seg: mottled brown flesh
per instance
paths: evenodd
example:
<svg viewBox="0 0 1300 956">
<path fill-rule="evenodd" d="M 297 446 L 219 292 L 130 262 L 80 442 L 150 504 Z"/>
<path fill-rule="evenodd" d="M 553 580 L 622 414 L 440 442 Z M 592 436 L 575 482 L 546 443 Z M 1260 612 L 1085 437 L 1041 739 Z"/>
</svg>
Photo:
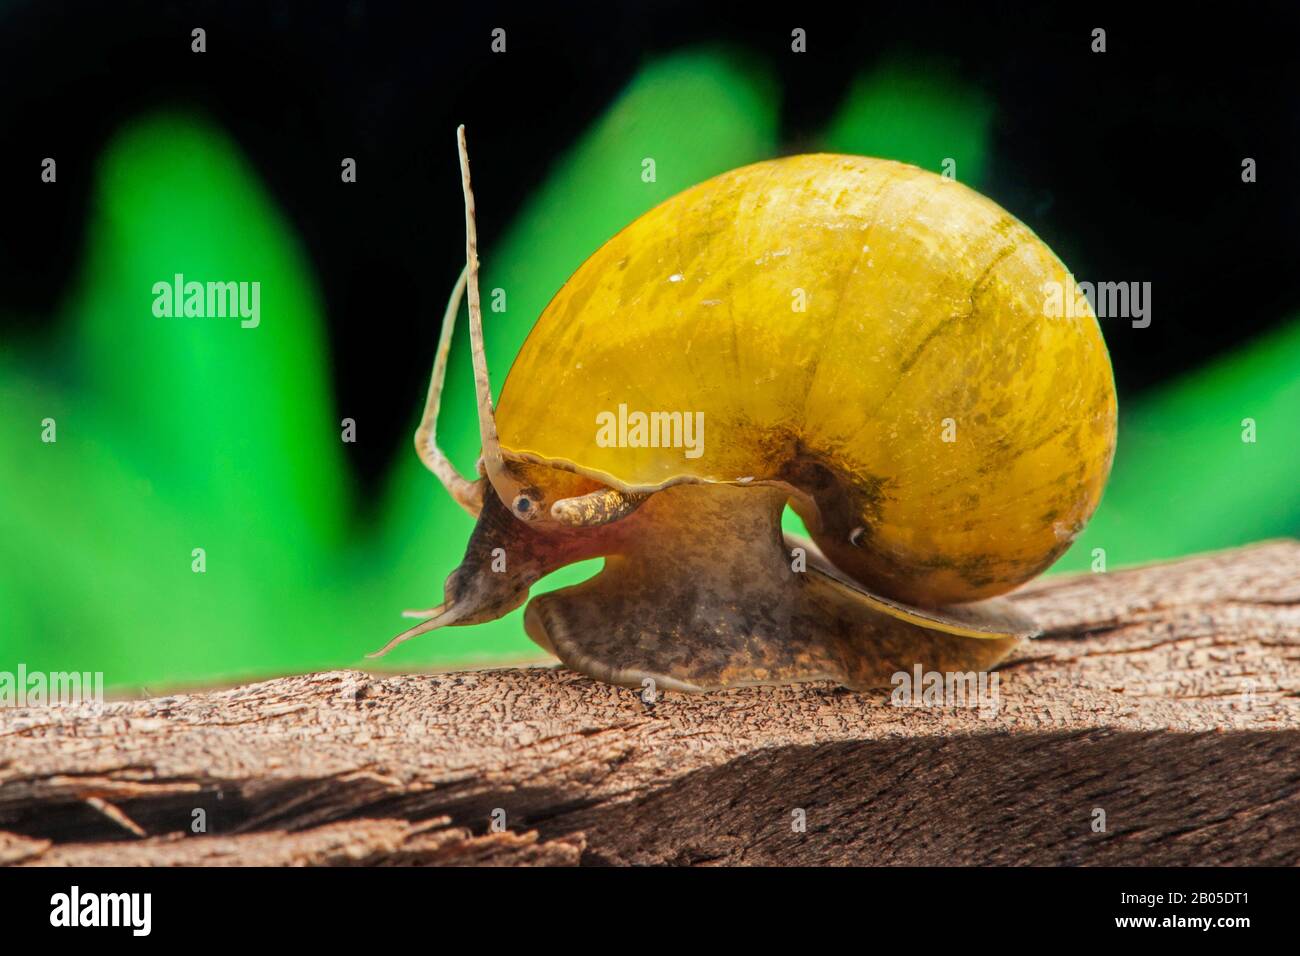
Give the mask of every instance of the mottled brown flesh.
<svg viewBox="0 0 1300 956">
<path fill-rule="evenodd" d="M 663 690 L 701 691 L 734 686 L 830 680 L 858 690 L 888 687 L 892 674 L 921 665 L 926 671 L 979 671 L 996 666 L 1033 626 L 994 601 L 965 605 L 952 618 L 940 610 L 922 612 L 930 621 L 905 620 L 881 607 L 881 601 L 822 565 L 814 550 L 805 570 L 794 570 L 792 549 L 808 545 L 799 539 L 786 540 L 779 525 L 786 495 L 776 488 L 686 484 L 653 495 L 637 514 L 610 528 L 611 552 L 601 573 L 579 585 L 537 597 L 529 604 L 524 622 L 530 637 L 573 669 L 609 683 L 638 687 L 649 677 Z M 936 628 L 945 621 L 1005 635 L 982 637 L 958 636 Z"/>
</svg>

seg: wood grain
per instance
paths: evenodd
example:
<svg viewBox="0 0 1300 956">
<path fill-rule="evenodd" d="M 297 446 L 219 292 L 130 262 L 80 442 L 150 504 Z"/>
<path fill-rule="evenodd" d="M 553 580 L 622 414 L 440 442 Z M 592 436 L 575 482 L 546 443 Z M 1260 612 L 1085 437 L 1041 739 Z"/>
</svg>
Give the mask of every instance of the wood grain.
<svg viewBox="0 0 1300 956">
<path fill-rule="evenodd" d="M 963 707 L 892 707 L 885 693 L 869 697 L 822 685 L 743 689 L 700 696 L 668 694 L 649 707 L 635 694 L 550 667 L 386 676 L 350 671 L 293 676 L 229 689 L 79 707 L 0 709 L 0 864 L 258 864 L 1300 864 L 1300 541 L 1278 541 L 1124 572 L 1040 579 L 1013 598 L 1047 628 L 999 672 L 999 707 L 993 716 Z M 191 832 L 197 809 L 206 816 L 207 833 Z"/>
</svg>

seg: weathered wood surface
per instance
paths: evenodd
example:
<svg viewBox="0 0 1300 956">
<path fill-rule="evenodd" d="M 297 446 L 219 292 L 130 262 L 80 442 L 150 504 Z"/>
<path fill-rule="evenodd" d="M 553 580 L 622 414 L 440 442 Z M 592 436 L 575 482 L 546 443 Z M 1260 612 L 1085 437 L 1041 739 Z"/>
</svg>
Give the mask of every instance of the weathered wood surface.
<svg viewBox="0 0 1300 956">
<path fill-rule="evenodd" d="M 987 720 L 971 709 L 893 707 L 883 693 L 870 698 L 827 686 L 743 689 L 697 697 L 669 694 L 649 708 L 634 694 L 551 667 L 389 677 L 342 671 L 290 677 L 230 689 L 107 704 L 100 713 L 76 708 L 0 710 L 0 862 L 12 864 L 712 863 L 911 864 L 1300 864 L 1300 542 L 1280 541 L 1158 566 L 1036 582 L 1014 598 L 1047 628 L 1000 672 L 1000 708 Z M 195 810 L 206 811 L 207 835 L 190 833 Z M 495 810 L 504 811 L 505 833 L 491 830 Z M 796 809 L 806 814 L 806 833 L 792 827 Z M 1098 809 L 1105 812 L 1105 831 L 1093 829 Z"/>
</svg>

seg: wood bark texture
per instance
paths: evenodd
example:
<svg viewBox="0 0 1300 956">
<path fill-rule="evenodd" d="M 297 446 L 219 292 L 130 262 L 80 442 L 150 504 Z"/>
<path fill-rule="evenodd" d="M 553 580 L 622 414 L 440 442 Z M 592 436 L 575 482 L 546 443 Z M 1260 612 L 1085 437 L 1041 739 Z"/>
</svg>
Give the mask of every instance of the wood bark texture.
<svg viewBox="0 0 1300 956">
<path fill-rule="evenodd" d="M 826 685 L 741 689 L 699 696 L 666 694 L 649 706 L 637 695 L 552 666 L 399 676 L 346 671 L 288 677 L 227 689 L 74 707 L 0 708 L 0 863 L 13 865 L 700 864 L 1300 864 L 1300 541 L 1275 542 L 1131 570 L 1038 580 L 1013 596 L 1046 630 L 998 672 L 998 709 L 893 706 L 887 692 L 864 696 Z"/>
</svg>

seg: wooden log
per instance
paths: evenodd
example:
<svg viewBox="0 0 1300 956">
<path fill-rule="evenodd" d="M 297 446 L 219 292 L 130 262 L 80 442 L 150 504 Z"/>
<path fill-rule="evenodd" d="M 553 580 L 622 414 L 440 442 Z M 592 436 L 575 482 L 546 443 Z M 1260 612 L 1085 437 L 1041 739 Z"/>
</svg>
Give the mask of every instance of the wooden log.
<svg viewBox="0 0 1300 956">
<path fill-rule="evenodd" d="M 1287 540 L 1131 570 L 1039 580 L 1013 598 L 1046 627 L 999 672 L 997 708 L 893 706 L 887 693 L 864 696 L 826 685 L 740 689 L 700 696 L 665 694 L 651 707 L 636 694 L 550 667 L 398 675 L 334 672 L 289 677 L 227 689 L 81 707 L 0 709 L 0 864 L 574 864 L 1300 864 L 1300 542 Z"/>
</svg>

